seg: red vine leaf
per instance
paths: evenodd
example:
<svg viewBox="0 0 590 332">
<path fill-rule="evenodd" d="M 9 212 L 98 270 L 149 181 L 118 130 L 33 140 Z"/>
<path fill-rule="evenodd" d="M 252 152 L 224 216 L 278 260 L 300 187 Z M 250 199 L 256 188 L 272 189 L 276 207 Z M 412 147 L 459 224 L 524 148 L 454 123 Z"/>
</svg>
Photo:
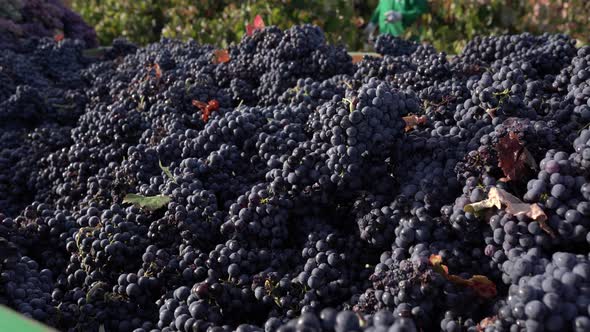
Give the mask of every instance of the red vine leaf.
<svg viewBox="0 0 590 332">
<path fill-rule="evenodd" d="M 147 81 L 150 77 L 153 69 L 156 80 L 158 81 L 160 80 L 162 76 L 162 72 L 160 67 L 159 64 L 155 63 L 155 64 L 148 66 L 148 73 L 146 79 Z"/>
<path fill-rule="evenodd" d="M 351 56 L 352 60 L 353 65 L 354 64 L 358 63 L 362 61 L 364 56 L 360 54 L 355 54 Z"/>
<path fill-rule="evenodd" d="M 230 61 L 230 57 L 227 49 L 219 49 L 214 51 L 214 56 L 213 63 L 215 64 L 226 63 Z"/>
<path fill-rule="evenodd" d="M 196 100 L 192 100 L 192 105 L 201 109 L 202 108 L 206 107 L 207 104 L 203 102 Z"/>
<path fill-rule="evenodd" d="M 498 165 L 502 170 L 507 180 L 513 180 L 521 178 L 527 171 L 528 167 L 534 167 L 535 163 L 533 157 L 520 141 L 517 134 L 511 131 L 508 135 L 501 138 L 496 146 L 499 161 Z"/>
<path fill-rule="evenodd" d="M 265 23 L 260 15 L 256 15 L 254 19 L 252 24 L 246 24 L 246 32 L 248 36 L 252 36 L 255 31 L 263 29 L 265 27 Z"/>
<path fill-rule="evenodd" d="M 212 100 L 207 103 L 202 102 L 197 100 L 192 100 L 192 105 L 200 109 L 202 113 L 202 118 L 204 122 L 207 122 L 212 112 L 218 110 L 219 108 L 219 102 L 216 100 Z"/>
<path fill-rule="evenodd" d="M 203 102 L 196 100 L 192 100 L 192 105 L 198 108 L 202 113 L 202 118 L 204 122 L 207 122 L 208 121 L 209 113 L 207 110 L 207 104 Z"/>
<path fill-rule="evenodd" d="M 410 131 L 416 128 L 417 126 L 426 124 L 427 120 L 427 117 L 423 115 L 419 117 L 420 116 L 414 115 L 410 115 L 403 117 L 403 121 L 404 120 L 406 124 L 405 129 L 406 132 Z"/>
<path fill-rule="evenodd" d="M 155 75 L 158 80 L 161 78 L 162 74 L 161 68 L 160 68 L 159 64 L 155 63 L 152 67 L 155 71 Z"/>
</svg>

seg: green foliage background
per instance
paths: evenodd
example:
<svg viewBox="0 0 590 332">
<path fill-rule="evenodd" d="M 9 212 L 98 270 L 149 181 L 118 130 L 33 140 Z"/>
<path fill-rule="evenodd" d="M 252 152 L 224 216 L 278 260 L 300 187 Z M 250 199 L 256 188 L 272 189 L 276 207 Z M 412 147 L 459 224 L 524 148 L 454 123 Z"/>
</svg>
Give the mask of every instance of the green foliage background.
<svg viewBox="0 0 590 332">
<path fill-rule="evenodd" d="M 245 32 L 245 24 L 252 21 L 255 15 L 260 14 L 267 24 L 287 28 L 295 24 L 312 23 L 323 27 L 330 41 L 347 45 L 350 50 L 370 50 L 361 26 L 369 17 L 378 0 L 252 0 L 244 1 L 208 0 L 71 0 L 72 7 L 81 14 L 89 24 L 94 25 L 101 43 L 107 45 L 117 36 L 123 36 L 139 44 L 157 41 L 162 37 L 192 38 L 201 43 L 207 43 L 225 47 L 231 43 L 239 41 Z M 551 32 L 562 32 L 570 34 L 587 44 L 590 33 L 588 26 L 590 14 L 590 0 L 431 0 L 429 13 L 407 31 L 407 36 L 433 43 L 438 49 L 453 53 L 459 52 L 467 41 L 475 36 L 529 31 L 534 33 Z"/>
<path fill-rule="evenodd" d="M 581 44 L 587 44 L 590 36 L 590 1 L 586 0 L 429 0 L 430 12 L 424 15 L 419 23 L 410 28 L 407 32 L 407 36 L 417 36 L 423 41 L 433 44 L 437 49 L 456 54 L 461 51 L 467 41 L 478 35 L 514 34 L 526 31 L 537 34 L 547 32 L 568 34 L 578 39 Z"/>
</svg>

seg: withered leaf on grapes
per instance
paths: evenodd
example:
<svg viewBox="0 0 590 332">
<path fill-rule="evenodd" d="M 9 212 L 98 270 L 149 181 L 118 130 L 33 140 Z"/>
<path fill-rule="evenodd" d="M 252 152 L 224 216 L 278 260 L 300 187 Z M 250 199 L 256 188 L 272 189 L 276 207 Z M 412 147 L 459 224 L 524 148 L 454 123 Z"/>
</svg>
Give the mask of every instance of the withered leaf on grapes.
<svg viewBox="0 0 590 332">
<path fill-rule="evenodd" d="M 476 214 L 481 211 L 486 209 L 493 208 L 501 209 L 504 207 L 506 212 L 515 216 L 521 215 L 525 215 L 531 219 L 538 222 L 542 229 L 551 236 L 555 238 L 555 233 L 549 226 L 547 223 L 547 216 L 540 206 L 536 203 L 532 204 L 525 203 L 515 196 L 504 190 L 496 187 L 491 187 L 489 191 L 487 199 L 470 204 L 465 205 L 464 210 L 466 212 Z"/>
<path fill-rule="evenodd" d="M 502 170 L 507 180 L 511 181 L 520 179 L 524 176 L 529 168 L 534 168 L 535 162 L 531 154 L 521 142 L 517 134 L 511 131 L 509 134 L 499 139 L 496 149 L 498 154 L 498 165 Z"/>
</svg>

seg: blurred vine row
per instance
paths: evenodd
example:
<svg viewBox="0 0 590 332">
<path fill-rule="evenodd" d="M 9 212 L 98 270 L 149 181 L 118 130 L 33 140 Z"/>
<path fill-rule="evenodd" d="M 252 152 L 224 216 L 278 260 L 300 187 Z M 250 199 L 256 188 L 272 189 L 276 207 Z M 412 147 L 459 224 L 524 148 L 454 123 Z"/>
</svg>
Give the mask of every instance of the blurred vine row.
<svg viewBox="0 0 590 332">
<path fill-rule="evenodd" d="M 425 42 L 431 43 L 438 49 L 453 54 L 460 52 L 467 41 L 478 35 L 512 34 L 526 32 L 541 34 L 545 32 L 568 34 L 577 39 L 583 44 L 587 44 L 590 33 L 588 25 L 590 21 L 590 1 L 586 0 L 429 0 L 430 11 L 422 17 L 420 22 L 406 31 L 406 37 L 416 37 Z"/>
<path fill-rule="evenodd" d="M 144 44 L 156 41 L 163 37 L 187 39 L 191 38 L 201 43 L 217 45 L 223 47 L 240 40 L 245 32 L 244 25 L 260 13 L 267 24 L 287 28 L 295 24 L 312 23 L 322 27 L 330 41 L 345 44 L 351 50 L 370 50 L 362 29 L 379 0 L 360 1 L 356 0 L 251 0 L 247 1 L 201 0 L 70 0 L 71 6 L 83 16 L 87 22 L 95 27 L 101 43 L 106 45 L 120 35 L 140 44 Z M 477 35 L 516 33 L 527 31 L 534 33 L 560 32 L 572 35 L 583 43 L 588 43 L 589 34 L 590 1 L 586 0 L 430 0 L 429 5 L 430 11 L 406 32 L 406 36 L 431 43 L 440 50 L 451 54 L 460 52 L 466 41 Z"/>
</svg>

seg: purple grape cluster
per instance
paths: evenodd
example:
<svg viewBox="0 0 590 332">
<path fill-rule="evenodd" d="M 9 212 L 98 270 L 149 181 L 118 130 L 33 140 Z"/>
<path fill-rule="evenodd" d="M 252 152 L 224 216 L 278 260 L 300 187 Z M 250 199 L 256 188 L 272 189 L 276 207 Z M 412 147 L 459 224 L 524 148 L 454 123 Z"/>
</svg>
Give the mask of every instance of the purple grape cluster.
<svg viewBox="0 0 590 332">
<path fill-rule="evenodd" d="M 65 6 L 63 2 L 59 0 L 9 0 L 3 2 L 0 12 L 0 47 L 4 49 L 12 49 L 20 47 L 20 40 L 30 38 L 55 37 L 61 34 L 66 38 L 78 39 L 82 40 L 87 48 L 92 48 L 98 45 L 96 34 L 93 28 L 84 22 L 83 18 L 78 14 Z"/>
</svg>

